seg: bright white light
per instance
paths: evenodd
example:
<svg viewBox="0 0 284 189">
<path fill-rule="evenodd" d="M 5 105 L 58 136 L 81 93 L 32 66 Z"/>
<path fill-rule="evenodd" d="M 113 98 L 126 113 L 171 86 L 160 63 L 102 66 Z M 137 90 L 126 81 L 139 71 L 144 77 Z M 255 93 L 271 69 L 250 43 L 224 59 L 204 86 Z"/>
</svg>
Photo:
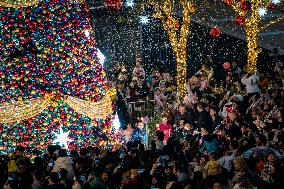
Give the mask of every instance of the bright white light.
<svg viewBox="0 0 284 189">
<path fill-rule="evenodd" d="M 148 16 L 140 16 L 140 21 L 142 24 L 146 24 L 150 21 L 149 20 Z"/>
<path fill-rule="evenodd" d="M 272 3 L 275 4 L 280 3 L 280 0 L 272 0 Z"/>
<path fill-rule="evenodd" d="M 60 145 L 61 146 L 66 148 L 67 150 L 68 146 L 68 142 L 72 142 L 72 140 L 68 138 L 69 132 L 71 131 L 65 132 L 63 132 L 61 125 L 60 128 L 60 133 L 54 133 L 56 138 L 53 142 L 55 144 L 59 143 Z"/>
<path fill-rule="evenodd" d="M 126 6 L 131 7 L 135 6 L 134 5 L 134 4 L 133 0 L 127 0 L 126 5 Z"/>
<path fill-rule="evenodd" d="M 267 14 L 267 9 L 261 7 L 261 8 L 258 9 L 258 11 L 260 16 L 265 16 L 263 15 Z"/>
<path fill-rule="evenodd" d="M 115 130 L 115 133 L 118 133 L 120 128 L 120 122 L 117 114 L 117 112 L 113 121 L 113 125 Z"/>
<path fill-rule="evenodd" d="M 103 66 L 105 61 L 105 57 L 98 48 L 97 51 L 97 55 L 99 59 L 100 64 Z"/>
<path fill-rule="evenodd" d="M 88 37 L 89 39 L 90 33 L 88 30 L 85 30 L 85 34 L 87 38 Z"/>
</svg>

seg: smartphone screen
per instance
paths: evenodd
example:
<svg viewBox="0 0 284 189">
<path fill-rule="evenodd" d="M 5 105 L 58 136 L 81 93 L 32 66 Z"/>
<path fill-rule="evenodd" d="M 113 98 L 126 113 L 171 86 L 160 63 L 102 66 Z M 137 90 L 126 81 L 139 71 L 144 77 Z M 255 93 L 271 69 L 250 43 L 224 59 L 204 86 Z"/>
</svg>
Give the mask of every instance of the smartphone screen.
<svg viewBox="0 0 284 189">
<path fill-rule="evenodd" d="M 80 179 L 82 182 L 86 182 L 86 176 L 82 175 L 81 174 Z"/>
<path fill-rule="evenodd" d="M 49 167 L 53 167 L 54 165 L 54 163 L 53 162 L 49 162 L 48 165 Z"/>
</svg>

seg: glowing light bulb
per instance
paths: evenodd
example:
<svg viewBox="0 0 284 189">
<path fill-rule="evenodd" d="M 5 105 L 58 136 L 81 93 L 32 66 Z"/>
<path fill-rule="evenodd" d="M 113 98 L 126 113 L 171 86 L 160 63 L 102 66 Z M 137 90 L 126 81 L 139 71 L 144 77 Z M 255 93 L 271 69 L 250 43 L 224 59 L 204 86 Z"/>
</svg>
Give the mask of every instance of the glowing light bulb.
<svg viewBox="0 0 284 189">
<path fill-rule="evenodd" d="M 274 4 L 276 4 L 280 3 L 280 0 L 272 0 L 273 5 Z"/>
<path fill-rule="evenodd" d="M 115 133 L 119 133 L 118 132 L 120 128 L 120 122 L 117 114 L 117 112 L 113 121 L 113 125 L 115 130 Z"/>
<path fill-rule="evenodd" d="M 98 48 L 97 50 L 97 54 L 100 64 L 103 66 L 106 58 L 105 57 Z"/>
<path fill-rule="evenodd" d="M 128 7 L 133 7 L 134 5 L 134 4 L 133 0 L 127 0 L 126 5 Z"/>
<path fill-rule="evenodd" d="M 265 16 L 263 15 L 267 14 L 267 9 L 261 7 L 261 8 L 258 9 L 258 12 L 260 16 Z"/>
<path fill-rule="evenodd" d="M 88 30 L 85 30 L 85 34 L 87 38 L 88 37 L 89 39 L 90 33 Z"/>
<path fill-rule="evenodd" d="M 140 16 L 140 21 L 142 24 L 146 24 L 150 21 L 149 20 L 148 16 Z"/>
<path fill-rule="evenodd" d="M 68 143 L 71 142 L 72 142 L 72 140 L 68 138 L 68 136 L 70 132 L 71 131 L 66 132 L 65 133 L 60 125 L 60 132 L 58 133 L 54 133 L 56 138 L 55 139 L 53 142 L 54 144 L 58 144 L 59 142 L 59 145 L 63 147 L 68 148 Z"/>
</svg>

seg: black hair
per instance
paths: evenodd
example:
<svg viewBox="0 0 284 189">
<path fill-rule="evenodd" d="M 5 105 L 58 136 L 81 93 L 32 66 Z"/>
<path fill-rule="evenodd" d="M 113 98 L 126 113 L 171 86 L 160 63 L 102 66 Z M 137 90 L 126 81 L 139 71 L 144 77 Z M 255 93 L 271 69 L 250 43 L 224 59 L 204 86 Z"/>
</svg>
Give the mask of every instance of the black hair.
<svg viewBox="0 0 284 189">
<path fill-rule="evenodd" d="M 58 152 L 58 157 L 66 157 L 67 155 L 67 151 L 64 149 L 60 149 Z"/>
<path fill-rule="evenodd" d="M 60 182 L 59 174 L 56 172 L 51 172 L 49 175 L 49 179 L 53 182 L 57 184 Z"/>
<path fill-rule="evenodd" d="M 198 107 L 203 110 L 204 108 L 204 104 L 200 102 L 201 103 L 197 103 L 197 107 Z"/>
<path fill-rule="evenodd" d="M 164 133 L 161 131 L 156 131 L 155 135 L 156 135 L 159 141 L 163 141 L 164 139 Z"/>
<path fill-rule="evenodd" d="M 44 174 L 42 170 L 37 169 L 36 168 L 33 172 L 34 177 L 39 181 L 43 180 L 44 176 Z"/>
</svg>

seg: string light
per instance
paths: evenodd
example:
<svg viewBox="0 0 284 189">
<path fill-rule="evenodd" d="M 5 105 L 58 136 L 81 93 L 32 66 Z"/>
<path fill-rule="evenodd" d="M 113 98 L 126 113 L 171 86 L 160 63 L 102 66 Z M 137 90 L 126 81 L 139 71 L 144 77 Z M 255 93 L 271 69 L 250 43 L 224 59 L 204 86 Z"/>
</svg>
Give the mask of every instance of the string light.
<svg viewBox="0 0 284 189">
<path fill-rule="evenodd" d="M 24 7 L 32 6 L 36 5 L 41 1 L 39 0 L 0 0 L 0 6 L 9 7 L 17 8 Z"/>
<path fill-rule="evenodd" d="M 280 3 L 280 0 L 272 0 L 273 5 L 274 4 L 276 4 Z"/>
<path fill-rule="evenodd" d="M 180 23 L 174 15 L 174 6 L 173 2 L 169 0 L 166 0 L 161 3 L 153 1 L 150 1 L 150 5 L 154 7 L 155 10 L 154 17 L 161 20 L 165 30 L 168 34 L 170 43 L 176 57 L 177 75 L 177 86 L 178 96 L 181 100 L 185 96 L 186 92 L 187 65 L 187 52 L 188 38 L 190 31 L 190 15 L 196 11 L 196 6 L 194 2 L 190 0 L 181 1 L 180 4 L 183 10 L 182 22 Z"/>
<path fill-rule="evenodd" d="M 258 10 L 259 14 L 261 17 L 265 15 L 266 13 L 267 15 L 267 9 L 266 8 L 260 7 Z"/>
<path fill-rule="evenodd" d="M 280 17 L 275 20 L 270 21 L 270 22 L 262 27 L 261 26 L 261 31 L 265 30 L 267 28 L 273 24 L 274 24 L 284 19 L 284 16 Z"/>
<path fill-rule="evenodd" d="M 53 132 L 59 130 L 61 125 L 69 132 L 69 149 L 74 149 L 100 143 L 110 143 L 112 132 L 112 99 L 116 91 L 108 88 L 106 74 L 98 60 L 99 53 L 96 47 L 96 40 L 91 26 L 87 8 L 83 1 L 60 0 L 56 1 L 40 1 L 38 7 L 24 7 L 20 9 L 13 9 L 3 6 L 2 0 L 0 15 L 1 19 L 0 30 L 4 32 L 0 36 L 0 126 L 1 133 L 0 138 L 0 147 L 8 151 L 19 145 L 32 149 L 43 151 L 48 145 L 53 143 L 54 136 Z M 60 131 L 60 134 L 68 134 Z"/>
<path fill-rule="evenodd" d="M 126 6 L 131 7 L 135 6 L 134 5 L 134 4 L 133 0 L 127 0 L 126 2 Z"/>
<path fill-rule="evenodd" d="M 113 122 L 113 126 L 114 126 L 115 133 L 118 133 L 120 128 L 120 124 L 121 126 L 119 118 L 116 112 Z"/>
<path fill-rule="evenodd" d="M 46 96 L 39 98 L 32 99 L 28 101 L 22 101 L 7 103 L 0 104 L 0 123 L 18 122 L 23 120 L 34 116 L 40 113 L 47 108 L 50 104 L 50 97 L 51 96 L 47 95 Z"/>
<path fill-rule="evenodd" d="M 257 61 L 260 50 L 258 47 L 258 38 L 260 30 L 259 23 L 260 25 L 260 15 L 264 14 L 263 13 L 263 10 L 261 10 L 261 14 L 259 14 L 260 10 L 260 8 L 267 6 L 269 6 L 269 3 L 267 4 L 262 3 L 261 0 L 252 0 L 250 1 L 251 5 L 251 9 L 247 10 L 241 9 L 241 5 L 240 7 L 238 1 L 233 1 L 231 6 L 232 6 L 235 12 L 239 15 L 244 17 L 245 21 L 245 23 L 244 23 L 247 41 L 247 64 L 245 67 L 246 71 L 247 71 L 253 74 L 256 73 L 257 69 Z"/>
<path fill-rule="evenodd" d="M 106 58 L 105 57 L 99 49 L 97 49 L 97 54 L 99 61 L 102 66 L 104 66 L 104 63 Z"/>
<path fill-rule="evenodd" d="M 62 126 L 60 126 L 60 129 L 59 133 L 54 133 L 55 137 L 55 141 L 54 139 L 53 144 L 59 144 L 60 146 L 65 148 L 68 149 L 68 146 L 69 142 L 72 142 L 72 140 L 68 138 L 68 136 L 70 132 L 71 131 L 64 132 L 62 128 Z"/>
<path fill-rule="evenodd" d="M 140 16 L 140 22 L 143 24 L 148 24 L 149 20 L 148 16 Z"/>
</svg>

